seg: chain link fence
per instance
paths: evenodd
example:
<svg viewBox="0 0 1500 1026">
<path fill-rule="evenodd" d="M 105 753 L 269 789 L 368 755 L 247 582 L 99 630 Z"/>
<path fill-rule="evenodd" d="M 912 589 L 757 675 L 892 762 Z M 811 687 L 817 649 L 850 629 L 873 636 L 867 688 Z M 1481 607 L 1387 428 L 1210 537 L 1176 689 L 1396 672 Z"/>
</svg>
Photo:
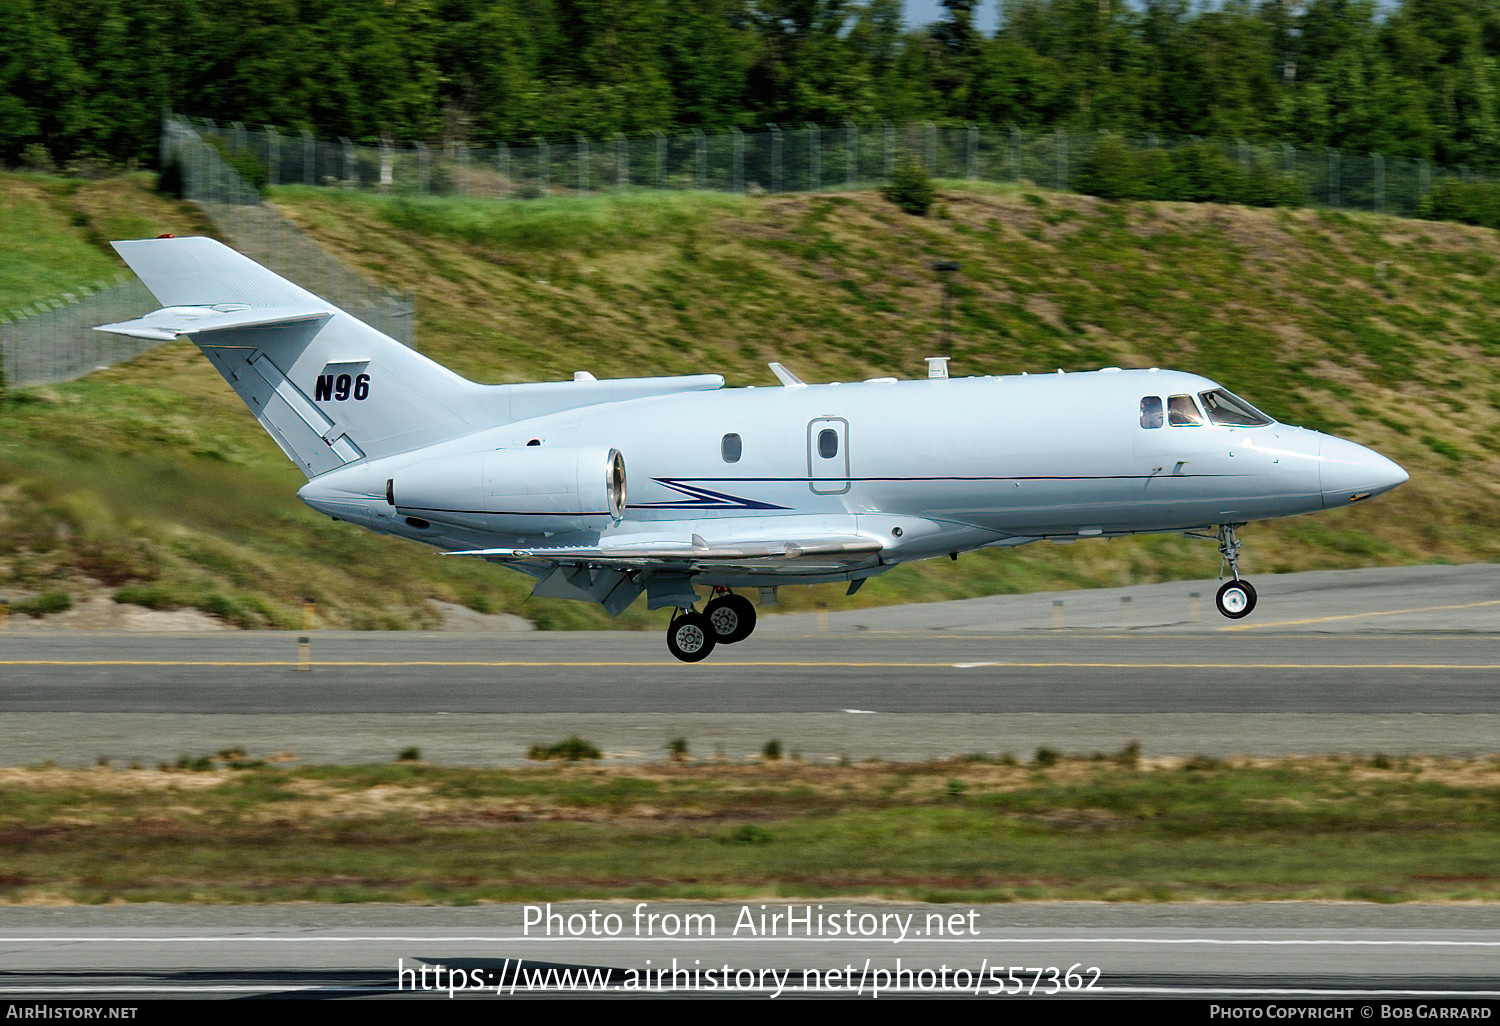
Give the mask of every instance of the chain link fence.
<svg viewBox="0 0 1500 1026">
<path fill-rule="evenodd" d="M 866 188 L 887 183 L 898 161 L 915 159 L 931 177 L 1021 183 L 1063 191 L 1075 188 L 1102 134 L 917 124 L 766 126 L 762 129 L 639 138 L 544 140 L 477 147 L 455 141 L 439 147 L 386 140 L 378 146 L 360 146 L 346 139 L 335 142 L 204 121 L 192 126 L 176 118 L 185 131 L 211 139 L 219 152 L 246 155 L 269 185 L 299 184 L 375 190 L 395 195 L 525 199 L 635 188 L 706 190 L 759 194 Z M 1253 145 L 1240 141 L 1165 140 L 1148 136 L 1126 139 L 1131 149 L 1171 151 L 1187 145 L 1215 147 L 1245 171 L 1275 171 L 1295 178 L 1306 205 L 1415 217 L 1433 183 L 1443 178 L 1472 181 L 1467 169 L 1440 168 L 1423 161 L 1327 149 L 1299 149 L 1286 145 Z"/>
<path fill-rule="evenodd" d="M 137 279 L 122 277 L 116 281 L 82 287 L 57 299 L 0 315 L 0 344 L 3 348 L 3 366 L 6 385 L 23 387 L 70 380 L 133 358 L 158 344 L 153 341 L 94 331 L 96 325 L 134 318 L 155 307 L 152 296 Z"/>
<path fill-rule="evenodd" d="M 630 189 L 709 190 L 755 194 L 867 188 L 888 182 L 899 161 L 917 161 L 931 177 L 1031 184 L 1043 189 L 1073 190 L 1087 177 L 1102 134 L 911 124 L 766 126 L 761 130 L 635 138 L 544 140 L 476 148 L 457 141 L 441 146 L 390 141 L 372 147 L 262 129 L 170 116 L 163 123 L 161 163 L 180 172 L 184 197 L 200 204 L 239 250 L 415 349 L 417 327 L 412 300 L 372 285 L 326 252 L 260 197 L 260 185 L 305 185 L 372 190 L 395 195 L 514 200 Z M 1372 153 L 1145 137 L 1121 140 L 1132 152 L 1172 151 L 1188 146 L 1213 148 L 1249 176 L 1274 172 L 1294 184 L 1296 201 L 1312 206 L 1416 217 L 1436 181 L 1474 181 L 1471 172 Z M 6 376 L 14 385 L 64 380 L 137 354 L 134 342 L 102 343 L 91 324 L 139 315 L 151 305 L 134 282 L 44 305 L 44 310 L 12 312 L 10 323 L 0 322 Z"/>
<path fill-rule="evenodd" d="M 417 332 L 414 304 L 410 299 L 366 282 L 357 272 L 329 254 L 272 206 L 263 201 L 256 183 L 260 168 L 242 158 L 251 151 L 248 133 L 224 135 L 209 121 L 200 129 L 181 117 L 169 117 L 164 122 L 161 146 L 162 167 L 175 168 L 181 179 L 183 197 L 200 205 L 231 244 L 242 253 L 410 347 L 416 348 Z M 256 133 L 262 140 L 275 138 L 274 133 Z"/>
<path fill-rule="evenodd" d="M 181 118 L 168 118 L 164 124 L 161 143 L 162 167 L 175 167 L 180 174 L 184 197 L 199 204 L 226 238 L 243 253 L 407 345 L 416 348 L 417 328 L 413 301 L 376 286 L 320 248 L 317 243 L 260 198 L 258 190 L 233 164 L 235 149 L 226 146 L 215 132 L 202 132 Z M 5 385 L 23 387 L 67 381 L 135 357 L 160 343 L 95 331 L 95 325 L 137 318 L 158 305 L 138 279 L 121 277 L 118 281 L 80 288 L 51 301 L 0 313 L 0 367 Z"/>
</svg>

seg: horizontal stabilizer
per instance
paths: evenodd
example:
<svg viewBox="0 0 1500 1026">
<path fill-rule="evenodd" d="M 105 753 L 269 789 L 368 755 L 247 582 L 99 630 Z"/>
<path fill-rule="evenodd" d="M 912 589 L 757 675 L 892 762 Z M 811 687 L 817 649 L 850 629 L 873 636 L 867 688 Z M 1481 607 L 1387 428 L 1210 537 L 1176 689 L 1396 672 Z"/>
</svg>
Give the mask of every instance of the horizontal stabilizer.
<svg viewBox="0 0 1500 1026">
<path fill-rule="evenodd" d="M 222 304 L 214 306 L 180 306 L 161 309 L 135 320 L 97 326 L 95 330 L 141 338 L 168 341 L 183 336 L 193 336 L 243 329 L 306 324 L 320 326 L 333 316 L 333 311 L 326 308 L 273 307 L 265 308 L 252 308 L 242 304 Z"/>
</svg>

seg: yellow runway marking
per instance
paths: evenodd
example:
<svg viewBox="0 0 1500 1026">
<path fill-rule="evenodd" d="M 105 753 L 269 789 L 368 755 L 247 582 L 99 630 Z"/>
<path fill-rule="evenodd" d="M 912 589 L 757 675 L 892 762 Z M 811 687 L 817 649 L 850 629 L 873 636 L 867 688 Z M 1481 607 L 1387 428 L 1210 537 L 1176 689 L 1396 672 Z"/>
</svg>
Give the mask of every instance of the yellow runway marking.
<svg viewBox="0 0 1500 1026">
<path fill-rule="evenodd" d="M 1284 621 L 1226 626 L 1218 628 L 1222 631 L 1241 631 L 1265 628 L 1295 626 L 1308 624 L 1426 612 L 1468 609 L 1500 605 L 1500 599 L 1480 602 L 1451 605 L 1442 605 L 1395 610 L 1377 611 Z"/>
</svg>

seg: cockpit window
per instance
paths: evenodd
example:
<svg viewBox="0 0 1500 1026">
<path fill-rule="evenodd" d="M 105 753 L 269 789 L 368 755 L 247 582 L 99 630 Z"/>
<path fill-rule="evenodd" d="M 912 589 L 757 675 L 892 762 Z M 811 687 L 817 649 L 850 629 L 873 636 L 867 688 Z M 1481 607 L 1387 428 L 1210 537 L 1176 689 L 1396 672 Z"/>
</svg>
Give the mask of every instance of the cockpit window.
<svg viewBox="0 0 1500 1026">
<path fill-rule="evenodd" d="M 1175 395 L 1168 398 L 1168 421 L 1171 426 L 1202 426 L 1202 418 L 1191 396 L 1187 395 Z"/>
<path fill-rule="evenodd" d="M 1222 426 L 1263 426 L 1269 424 L 1273 421 L 1238 397 L 1222 388 L 1198 394 L 1211 423 Z"/>
<path fill-rule="evenodd" d="M 1145 429 L 1156 429 L 1163 426 L 1163 407 L 1161 398 L 1157 396 L 1146 396 L 1141 399 L 1140 406 L 1140 426 Z"/>
</svg>

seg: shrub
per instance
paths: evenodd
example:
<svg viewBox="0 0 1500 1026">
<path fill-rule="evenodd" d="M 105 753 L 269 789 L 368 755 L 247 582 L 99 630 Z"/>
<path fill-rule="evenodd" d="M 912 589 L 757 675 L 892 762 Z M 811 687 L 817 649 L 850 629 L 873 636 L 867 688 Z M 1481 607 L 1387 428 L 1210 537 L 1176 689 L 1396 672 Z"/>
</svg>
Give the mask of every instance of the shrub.
<svg viewBox="0 0 1500 1026">
<path fill-rule="evenodd" d="M 397 762 L 417 762 L 421 761 L 421 752 L 419 747 L 415 746 L 409 746 L 404 748 L 398 753 Z"/>
<path fill-rule="evenodd" d="M 754 824 L 745 824 L 735 829 L 728 838 L 732 843 L 743 844 L 768 844 L 772 839 L 770 832 Z"/>
<path fill-rule="evenodd" d="M 675 761 L 680 761 L 686 759 L 689 753 L 688 744 L 687 740 L 681 736 L 673 739 L 668 743 L 667 748 L 671 758 Z"/>
<path fill-rule="evenodd" d="M 39 142 L 34 142 L 29 144 L 23 149 L 21 157 L 21 164 L 26 170 L 48 174 L 55 173 L 56 166 L 51 154 L 45 145 Z"/>
<path fill-rule="evenodd" d="M 47 591 L 33 598 L 14 604 L 11 609 L 17 613 L 23 613 L 37 619 L 55 613 L 61 612 L 71 608 L 73 604 L 70 594 L 62 591 Z"/>
<path fill-rule="evenodd" d="M 894 169 L 890 183 L 882 190 L 882 195 L 905 212 L 923 217 L 931 207 L 935 194 L 931 181 L 922 165 L 914 158 L 908 155 L 902 157 Z"/>
<path fill-rule="evenodd" d="M 1099 140 L 1081 166 L 1075 181 L 1080 192 L 1109 200 L 1140 199 L 1148 198 L 1149 193 L 1142 154 L 1136 154 L 1120 136 L 1108 135 Z"/>
<path fill-rule="evenodd" d="M 1034 754 L 1033 765 L 1039 768 L 1046 768 L 1054 765 L 1060 760 L 1060 754 L 1055 750 L 1044 746 L 1038 748 Z"/>
<path fill-rule="evenodd" d="M 777 739 L 772 739 L 765 744 L 762 751 L 762 757 L 768 761 L 777 761 L 781 759 L 783 752 L 782 743 Z"/>
<path fill-rule="evenodd" d="M 1122 138 L 1111 135 L 1100 139 L 1080 169 L 1076 181 L 1079 191 L 1111 200 L 1166 200 L 1231 203 L 1261 207 L 1299 205 L 1306 201 L 1306 190 L 1300 176 L 1280 171 L 1258 156 L 1246 164 L 1230 156 L 1219 143 L 1197 141 L 1174 149 L 1134 149 Z"/>
<path fill-rule="evenodd" d="M 234 147 L 219 137 L 209 136 L 206 141 L 219 153 L 223 162 L 260 195 L 269 183 L 269 167 L 250 151 Z"/>
<path fill-rule="evenodd" d="M 1442 179 L 1434 184 L 1419 206 L 1419 216 L 1432 220 L 1446 220 L 1500 229 L 1500 185 L 1486 182 L 1465 183 L 1457 179 Z"/>
<path fill-rule="evenodd" d="M 157 191 L 163 195 L 173 198 L 180 199 L 184 198 L 185 185 L 181 163 L 174 160 L 162 167 L 157 178 Z"/>
<path fill-rule="evenodd" d="M 598 748 L 576 734 L 549 746 L 533 745 L 528 751 L 528 759 L 543 761 L 555 759 L 572 762 L 586 759 L 595 760 L 602 757 Z"/>
</svg>

